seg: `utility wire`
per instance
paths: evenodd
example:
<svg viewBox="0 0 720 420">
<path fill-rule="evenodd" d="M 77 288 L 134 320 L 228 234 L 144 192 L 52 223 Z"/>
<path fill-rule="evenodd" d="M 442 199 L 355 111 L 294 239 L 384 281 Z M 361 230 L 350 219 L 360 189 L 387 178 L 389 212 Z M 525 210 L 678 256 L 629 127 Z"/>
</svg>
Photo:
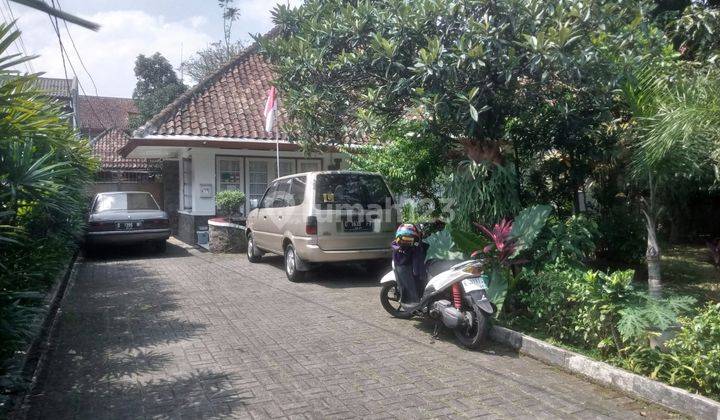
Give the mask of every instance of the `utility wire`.
<svg viewBox="0 0 720 420">
<path fill-rule="evenodd" d="M 77 73 L 64 46 L 56 17 L 49 15 L 50 20 L 57 37 L 61 52 L 64 73 L 69 94 L 71 91 L 70 82 L 68 78 L 65 56 L 69 59 L 67 61 L 78 83 L 78 85 L 84 96 L 88 96 L 77 75 Z M 92 113 L 99 123 L 102 128 L 106 130 L 107 129 L 90 102 L 87 103 Z M 77 108 L 74 111 L 77 118 Z M 53 0 L 53 7 L 55 7 L 55 1 Z"/>
<path fill-rule="evenodd" d="M 88 70 L 86 66 L 70 32 L 67 22 L 63 21 L 64 26 L 67 34 L 69 38 L 74 51 L 84 71 L 89 78 L 94 89 L 95 97 L 99 98 L 97 86 L 91 74 Z M 111 113 L 105 108 L 101 106 L 101 112 L 102 110 L 107 118 L 108 116 L 108 123 L 112 126 L 114 119 Z M 57 10 L 62 11 L 60 0 L 52 0 L 53 7 L 57 7 Z M 99 120 L 101 126 L 106 130 L 105 125 Z M 90 97 L 83 92 L 85 97 L 89 98 Z M 90 102 L 88 102 L 88 106 L 92 107 Z M 67 60 L 70 61 L 69 55 Z M 81 84 L 78 82 L 79 86 Z"/>
<path fill-rule="evenodd" d="M 65 29 L 76 55 L 77 56 L 82 68 L 89 78 L 93 86 L 95 92 L 95 96 L 99 96 L 97 87 L 95 81 L 90 73 L 87 69 L 77 48 L 73 38 L 68 27 L 67 21 L 63 21 Z M 53 5 L 57 2 L 57 9 L 62 11 L 61 5 L 59 0 L 54 0 L 53 1 Z M 6 2 L 9 0 L 5 0 Z"/>
</svg>

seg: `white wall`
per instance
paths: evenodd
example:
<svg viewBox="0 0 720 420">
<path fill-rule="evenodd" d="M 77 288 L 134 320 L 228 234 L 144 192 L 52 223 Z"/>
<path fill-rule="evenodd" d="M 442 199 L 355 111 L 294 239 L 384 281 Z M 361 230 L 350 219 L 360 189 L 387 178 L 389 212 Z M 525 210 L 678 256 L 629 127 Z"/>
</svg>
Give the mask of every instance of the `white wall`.
<svg viewBox="0 0 720 420">
<path fill-rule="evenodd" d="M 216 171 L 215 167 L 217 155 L 228 156 L 263 157 L 274 159 L 276 155 L 274 151 L 241 150 L 200 148 L 182 151 L 181 157 L 190 157 L 192 161 L 192 201 L 193 205 L 192 214 L 201 215 L 215 215 L 214 195 L 216 191 Z M 339 153 L 313 154 L 306 157 L 302 151 L 280 151 L 280 158 L 297 158 L 322 159 L 322 169 L 327 170 L 329 165 L 333 165 L 336 159 L 341 159 L 341 169 L 346 169 L 348 164 L 345 154 Z M 200 197 L 200 184 L 212 184 L 213 198 L 204 198 Z M 182 180 L 180 190 L 180 203 L 182 203 Z M 182 179 L 182 166 L 179 175 Z"/>
</svg>

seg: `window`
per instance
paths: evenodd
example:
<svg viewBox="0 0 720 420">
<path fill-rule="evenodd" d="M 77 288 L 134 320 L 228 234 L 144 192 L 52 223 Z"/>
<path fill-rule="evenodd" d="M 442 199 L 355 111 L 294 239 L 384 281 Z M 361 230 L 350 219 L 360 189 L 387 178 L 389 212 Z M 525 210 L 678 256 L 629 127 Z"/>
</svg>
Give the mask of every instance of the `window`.
<svg viewBox="0 0 720 420">
<path fill-rule="evenodd" d="M 382 177 L 375 175 L 338 173 L 334 174 L 321 174 L 316 177 L 316 193 L 315 202 L 319 208 L 328 209 L 344 206 L 351 206 L 360 205 L 366 209 L 371 205 L 377 205 L 384 209 L 388 208 L 393 202 L 389 191 Z"/>
<path fill-rule="evenodd" d="M 183 205 L 183 209 L 188 210 L 192 210 L 192 178 L 191 159 L 187 158 L 182 158 L 182 183 Z"/>
<path fill-rule="evenodd" d="M 294 160 L 280 159 L 279 166 L 280 172 L 278 176 L 279 177 L 290 175 L 295 173 L 295 164 Z M 273 162 L 274 166 L 277 163 Z"/>
<path fill-rule="evenodd" d="M 216 165 L 217 183 L 217 191 L 234 190 L 243 190 L 242 181 L 243 176 L 242 165 L 242 158 L 236 157 L 218 157 Z"/>
<path fill-rule="evenodd" d="M 321 161 L 319 160 L 300 160 L 299 162 L 298 160 L 299 169 L 299 173 L 316 171 L 320 171 L 321 169 Z"/>
<path fill-rule="evenodd" d="M 306 184 L 306 176 L 300 176 L 302 177 L 293 178 L 290 193 L 291 197 L 291 201 L 290 206 L 295 206 L 303 204 L 304 199 Z"/>
<path fill-rule="evenodd" d="M 150 210 L 159 210 L 158 205 L 150 193 L 113 193 L 111 194 L 103 194 L 99 195 L 94 208 L 94 212 L 115 211 Z"/>
<path fill-rule="evenodd" d="M 291 199 L 290 194 L 290 190 L 292 179 L 285 179 L 277 183 L 277 187 L 274 198 L 272 202 L 272 207 L 278 208 L 290 206 Z"/>
<path fill-rule="evenodd" d="M 248 204 L 254 199 L 259 201 L 262 197 L 267 187 L 269 179 L 268 174 L 268 160 L 248 160 L 248 190 L 247 192 Z"/>
<path fill-rule="evenodd" d="M 270 186 L 266 191 L 262 199 L 261 206 L 263 208 L 268 208 L 273 207 L 273 205 L 275 198 L 277 187 L 277 183 L 274 183 L 270 185 Z"/>
</svg>

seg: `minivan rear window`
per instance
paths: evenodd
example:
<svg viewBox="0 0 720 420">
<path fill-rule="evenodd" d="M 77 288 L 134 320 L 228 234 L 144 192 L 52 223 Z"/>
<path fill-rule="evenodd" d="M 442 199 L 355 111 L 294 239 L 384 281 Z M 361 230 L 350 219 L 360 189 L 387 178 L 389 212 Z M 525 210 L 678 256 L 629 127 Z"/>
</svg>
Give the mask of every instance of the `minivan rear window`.
<svg viewBox="0 0 720 420">
<path fill-rule="evenodd" d="M 392 197 L 382 177 L 378 175 L 347 173 L 336 173 L 331 174 L 320 174 L 316 176 L 315 191 L 315 204 L 322 209 L 340 209 L 351 206 L 361 206 L 365 209 L 378 206 L 383 209 L 391 208 L 393 201 Z"/>
</svg>

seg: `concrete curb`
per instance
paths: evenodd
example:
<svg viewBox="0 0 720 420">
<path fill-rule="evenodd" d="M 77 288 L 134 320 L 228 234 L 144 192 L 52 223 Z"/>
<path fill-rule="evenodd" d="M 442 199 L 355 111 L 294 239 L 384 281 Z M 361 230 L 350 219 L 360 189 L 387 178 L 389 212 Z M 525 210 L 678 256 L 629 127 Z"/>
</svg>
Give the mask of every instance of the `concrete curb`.
<svg viewBox="0 0 720 420">
<path fill-rule="evenodd" d="M 49 354 L 61 314 L 61 307 L 70 283 L 76 272 L 77 264 L 79 257 L 79 251 L 76 251 L 63 271 L 59 274 L 55 283 L 46 296 L 45 301 L 47 309 L 39 332 L 28 347 L 22 365 L 22 375 L 28 379 L 28 386 L 14 397 L 7 418 L 18 419 L 23 419 L 27 417 L 28 399 L 45 372 Z"/>
<path fill-rule="evenodd" d="M 526 355 L 576 374 L 581 375 L 593 381 L 639 398 L 695 418 L 705 419 L 720 420 L 720 402 L 674 387 L 662 383 L 592 359 L 574 352 L 566 350 L 530 336 L 499 326 L 493 326 L 490 332 L 490 338 L 494 341 L 507 345 Z"/>
</svg>

